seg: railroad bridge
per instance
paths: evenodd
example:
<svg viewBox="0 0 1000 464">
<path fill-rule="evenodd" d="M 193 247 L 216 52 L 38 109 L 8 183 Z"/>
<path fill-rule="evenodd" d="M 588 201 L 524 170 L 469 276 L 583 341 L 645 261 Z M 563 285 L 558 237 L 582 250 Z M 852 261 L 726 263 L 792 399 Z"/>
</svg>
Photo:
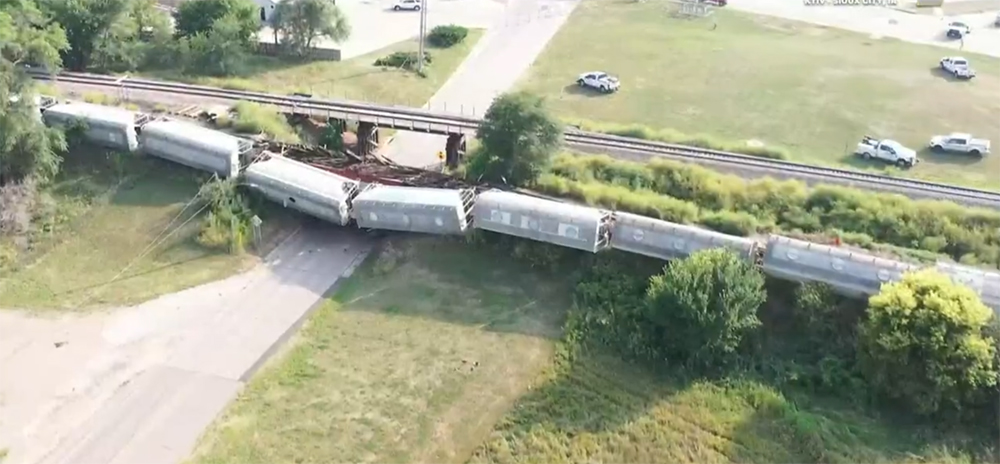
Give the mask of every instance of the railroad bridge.
<svg viewBox="0 0 1000 464">
<path fill-rule="evenodd" d="M 444 148 L 445 164 L 454 168 L 465 155 L 467 145 L 466 136 L 475 135 L 480 123 L 476 119 L 453 116 L 443 120 L 439 114 L 407 107 L 397 108 L 406 114 L 400 118 L 388 116 L 363 108 L 342 107 L 338 108 L 321 108 L 306 104 L 300 105 L 293 103 L 270 103 L 292 117 L 305 118 L 325 119 L 329 125 L 342 133 L 346 132 L 348 123 L 357 124 L 358 148 L 358 155 L 368 157 L 379 147 L 379 128 L 401 130 L 447 136 Z M 296 94 L 295 97 L 313 100 L 312 95 Z"/>
</svg>

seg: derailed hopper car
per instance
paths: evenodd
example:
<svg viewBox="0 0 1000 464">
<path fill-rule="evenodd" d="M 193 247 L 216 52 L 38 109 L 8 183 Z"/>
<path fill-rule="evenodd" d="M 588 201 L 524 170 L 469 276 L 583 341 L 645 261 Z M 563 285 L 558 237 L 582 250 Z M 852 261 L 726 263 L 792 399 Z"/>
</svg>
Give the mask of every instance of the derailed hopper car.
<svg viewBox="0 0 1000 464">
<path fill-rule="evenodd" d="M 103 106 L 86 103 L 67 103 L 52 105 L 44 110 L 43 117 L 47 125 L 68 127 L 78 120 L 86 123 L 87 129 L 85 135 L 87 139 L 94 143 L 108 147 L 129 151 L 134 151 L 138 146 L 138 141 L 136 128 L 137 122 L 143 120 L 144 116 L 138 113 L 114 107 Z"/>
<path fill-rule="evenodd" d="M 499 190 L 489 190 L 478 195 L 473 210 L 474 228 L 541 241 L 595 253 L 607 246 L 610 238 L 611 214 L 606 211 L 518 194 Z"/>
<path fill-rule="evenodd" d="M 677 224 L 628 213 L 616 212 L 616 217 L 611 238 L 611 248 L 666 260 L 683 259 L 700 250 L 724 247 L 732 250 L 745 260 L 751 261 L 757 242 L 746 238 L 727 235 L 694 227 Z"/>
<path fill-rule="evenodd" d="M 472 204 L 475 198 L 475 191 L 469 190 L 405 187 L 370 184 L 355 197 L 352 203 L 355 219 L 359 227 L 366 228 L 437 234 L 464 234 L 470 224 Z"/>
<path fill-rule="evenodd" d="M 244 172 L 244 183 L 252 189 L 259 191 L 271 200 L 304 213 L 338 225 L 346 225 L 350 219 L 351 202 L 358 189 L 357 182 L 302 163 L 278 156 L 272 156 L 268 159 L 250 164 Z"/>
<path fill-rule="evenodd" d="M 204 171 L 215 173 L 224 178 L 237 176 L 240 170 L 242 154 L 252 149 L 252 142 L 219 131 L 208 129 L 193 123 L 170 120 L 158 120 L 144 124 L 140 136 L 142 151 L 147 154 L 158 157 Z"/>
<path fill-rule="evenodd" d="M 828 284 L 838 292 L 846 295 L 859 297 L 872 295 L 879 292 L 882 284 L 899 280 L 904 273 L 918 269 L 914 265 L 831 246 L 818 244 L 772 235 L 768 241 L 763 263 L 764 272 L 776 278 L 801 282 L 820 282 Z"/>
<path fill-rule="evenodd" d="M 935 266 L 937 270 L 950 277 L 954 282 L 966 285 L 978 294 L 982 302 L 987 306 L 991 308 L 1000 316 L 1000 273 L 987 271 L 967 266 L 943 262 L 939 262 Z"/>
</svg>

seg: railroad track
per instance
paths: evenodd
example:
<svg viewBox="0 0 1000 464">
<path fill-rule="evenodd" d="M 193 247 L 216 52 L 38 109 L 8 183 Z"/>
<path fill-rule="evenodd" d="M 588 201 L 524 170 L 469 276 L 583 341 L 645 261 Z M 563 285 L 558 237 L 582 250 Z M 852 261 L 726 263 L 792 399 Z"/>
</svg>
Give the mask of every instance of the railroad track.
<svg viewBox="0 0 1000 464">
<path fill-rule="evenodd" d="M 568 129 L 564 135 L 567 145 L 590 150 L 607 152 L 618 157 L 637 159 L 664 158 L 709 165 L 726 171 L 801 180 L 812 183 L 827 183 L 901 194 L 914 198 L 948 200 L 964 204 L 1000 210 L 1000 192 L 982 190 L 910 179 L 899 178 L 842 169 L 815 166 L 708 149 Z M 63 73 L 55 76 L 39 71 L 28 71 L 35 79 L 132 90 L 165 93 L 226 100 L 243 100 L 258 103 L 320 111 L 339 111 L 367 117 L 452 127 L 456 130 L 475 131 L 480 119 L 456 115 L 437 113 L 422 109 L 294 96 L 288 96 L 144 79 L 75 73 Z"/>
</svg>

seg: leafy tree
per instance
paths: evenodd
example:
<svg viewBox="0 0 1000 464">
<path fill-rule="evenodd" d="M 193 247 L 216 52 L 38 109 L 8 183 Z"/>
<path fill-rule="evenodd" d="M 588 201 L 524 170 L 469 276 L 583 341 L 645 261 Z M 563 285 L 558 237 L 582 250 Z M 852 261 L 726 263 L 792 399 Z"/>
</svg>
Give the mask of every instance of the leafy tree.
<svg viewBox="0 0 1000 464">
<path fill-rule="evenodd" d="M 517 186 L 530 185 L 546 169 L 553 153 L 559 149 L 562 141 L 562 127 L 558 120 L 549 114 L 541 98 L 524 92 L 503 94 L 495 100 L 485 114 L 476 134 L 481 144 L 470 158 L 467 171 L 471 178 Z"/>
<path fill-rule="evenodd" d="M 120 71 L 131 71 L 136 69 L 148 60 L 149 54 L 160 53 L 159 49 L 171 41 L 171 28 L 168 18 L 155 8 L 156 0 L 134 0 L 129 3 L 126 11 L 103 33 L 97 39 L 92 59 L 94 67 L 105 70 Z"/>
<path fill-rule="evenodd" d="M 62 160 L 60 154 L 65 148 L 65 140 L 58 130 L 46 128 L 39 118 L 33 97 L 33 81 L 24 71 L 23 64 L 33 64 L 54 70 L 60 66 L 59 53 L 68 46 L 64 33 L 58 25 L 48 23 L 35 3 L 29 0 L 5 0 L 0 3 L 0 88 L 0 185 L 32 178 L 36 181 L 45 181 L 57 173 Z"/>
<path fill-rule="evenodd" d="M 70 69 L 76 71 L 83 71 L 89 66 L 96 47 L 103 37 L 107 35 L 114 24 L 120 20 L 122 15 L 128 14 L 129 6 L 129 0 L 43 0 L 42 7 L 49 12 L 53 19 L 64 27 L 70 47 L 63 51 L 63 62 Z"/>
<path fill-rule="evenodd" d="M 997 382 L 997 367 L 994 363 L 996 341 L 985 335 L 992 313 L 971 289 L 954 283 L 946 276 L 931 268 L 906 275 L 900 282 L 884 285 L 880 293 L 869 299 L 867 318 L 860 324 L 858 354 L 862 372 L 872 385 L 888 396 L 908 403 L 923 415 L 944 412 L 972 413 L 966 406 L 979 404 L 983 392 Z"/>
<path fill-rule="evenodd" d="M 709 367 L 728 361 L 737 351 L 744 336 L 761 325 L 756 312 L 766 299 L 763 275 L 750 264 L 729 250 L 718 248 L 698 252 L 683 260 L 672 261 L 662 273 L 651 278 L 646 297 L 645 314 L 654 332 L 654 339 L 663 347 L 666 358 L 680 358 L 692 367 Z"/>
<path fill-rule="evenodd" d="M 35 2 L 31 0 L 0 0 L 0 56 L 3 62 L 18 65 L 27 63 L 53 68 L 61 66 L 60 53 L 69 47 L 65 32 L 59 24 L 50 23 Z"/>
<path fill-rule="evenodd" d="M 228 18 L 229 24 L 225 27 L 232 35 L 226 39 L 237 39 L 241 46 L 248 47 L 254 45 L 255 37 L 261 26 L 257 6 L 252 0 L 190 0 L 181 4 L 175 14 L 175 23 L 176 32 L 179 37 L 192 38 L 200 34 L 209 35 L 218 29 L 215 25 L 224 18 Z"/>
<path fill-rule="evenodd" d="M 207 33 L 200 33 L 187 40 L 189 56 L 187 66 L 189 72 L 219 76 L 238 74 L 243 68 L 243 64 L 248 54 L 247 48 L 240 42 L 243 32 L 239 18 L 232 16 L 225 16 L 215 23 Z"/>
<path fill-rule="evenodd" d="M 314 40 L 324 37 L 339 43 L 347 39 L 352 31 L 346 17 L 332 0 L 282 0 L 277 6 L 272 21 L 276 32 L 280 35 L 282 43 L 293 53 L 304 56 L 312 46 Z"/>
</svg>

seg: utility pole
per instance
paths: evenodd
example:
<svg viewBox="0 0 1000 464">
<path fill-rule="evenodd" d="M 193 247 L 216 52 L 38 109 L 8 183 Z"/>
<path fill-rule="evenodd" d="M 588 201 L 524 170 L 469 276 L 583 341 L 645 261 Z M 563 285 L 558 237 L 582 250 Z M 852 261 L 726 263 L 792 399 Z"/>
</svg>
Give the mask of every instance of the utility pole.
<svg viewBox="0 0 1000 464">
<path fill-rule="evenodd" d="M 418 72 L 423 72 L 426 29 L 427 0 L 422 0 L 420 7 L 419 43 L 418 58 Z"/>
</svg>

